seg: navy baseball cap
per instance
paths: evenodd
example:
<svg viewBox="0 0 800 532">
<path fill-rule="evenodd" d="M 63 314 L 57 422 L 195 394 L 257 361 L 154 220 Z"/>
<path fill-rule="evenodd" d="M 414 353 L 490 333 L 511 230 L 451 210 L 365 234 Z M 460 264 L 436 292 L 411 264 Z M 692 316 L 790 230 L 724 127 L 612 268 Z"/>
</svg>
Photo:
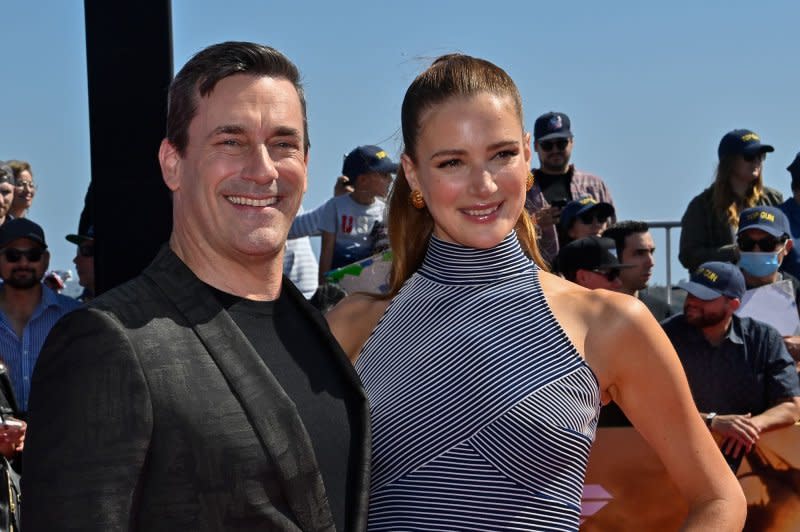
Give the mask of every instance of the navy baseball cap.
<svg viewBox="0 0 800 532">
<path fill-rule="evenodd" d="M 565 205 L 560 214 L 559 223 L 563 230 L 568 229 L 576 218 L 583 214 L 593 210 L 599 215 L 609 217 L 614 215 L 615 211 L 613 205 L 605 202 L 599 202 L 591 196 L 585 195 L 578 199 L 571 201 Z"/>
<path fill-rule="evenodd" d="M 718 155 L 719 159 L 731 155 L 755 155 L 761 153 L 774 152 L 774 147 L 770 145 L 762 144 L 759 135 L 750 130 L 744 129 L 736 129 L 725 134 L 721 140 L 718 149 Z"/>
<path fill-rule="evenodd" d="M 0 229 L 0 249 L 5 247 L 10 243 L 16 240 L 25 238 L 36 242 L 46 249 L 47 247 L 43 230 L 39 225 L 26 218 L 15 218 L 4 223 Z"/>
<path fill-rule="evenodd" d="M 74 244 L 79 245 L 89 240 L 93 240 L 95 238 L 94 233 L 94 227 L 90 225 L 85 234 L 69 234 L 65 236 L 66 240 Z"/>
<path fill-rule="evenodd" d="M 683 289 L 699 299 L 707 301 L 723 296 L 734 299 L 741 299 L 745 293 L 746 289 L 744 277 L 739 268 L 735 264 L 724 262 L 713 261 L 704 263 L 692 274 L 689 281 L 682 281 L 678 283 L 678 287 Z"/>
<path fill-rule="evenodd" d="M 746 209 L 740 214 L 737 235 L 749 229 L 759 229 L 764 231 L 777 238 L 791 235 L 791 231 L 789 221 L 785 214 L 778 207 L 766 206 L 758 206 Z"/>
<path fill-rule="evenodd" d="M 536 119 L 534 127 L 534 139 L 536 142 L 545 140 L 569 138 L 573 137 L 570 128 L 571 124 L 569 118 L 566 114 L 558 112 L 549 112 L 542 115 Z"/>
<path fill-rule="evenodd" d="M 354 181 L 360 175 L 372 172 L 385 173 L 396 173 L 398 169 L 398 164 L 392 161 L 385 150 L 377 146 L 371 145 L 358 146 L 345 157 L 342 170 L 342 174 Z"/>
<path fill-rule="evenodd" d="M 570 242 L 559 251 L 556 261 L 558 271 L 567 275 L 574 274 L 578 269 L 593 270 L 609 270 L 630 268 L 634 265 L 620 263 L 616 255 L 616 244 L 613 239 L 594 236 L 590 236 Z"/>
</svg>

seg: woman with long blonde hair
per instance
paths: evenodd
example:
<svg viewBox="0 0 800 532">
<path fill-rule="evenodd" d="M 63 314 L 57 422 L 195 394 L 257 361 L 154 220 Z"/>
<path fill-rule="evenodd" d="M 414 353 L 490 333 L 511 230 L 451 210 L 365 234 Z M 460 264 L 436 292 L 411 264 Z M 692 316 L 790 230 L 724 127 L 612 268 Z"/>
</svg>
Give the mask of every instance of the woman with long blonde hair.
<svg viewBox="0 0 800 532">
<path fill-rule="evenodd" d="M 589 291 L 547 272 L 537 250 L 532 223 L 524 209 L 526 190 L 532 187 L 530 134 L 524 131 L 521 100 L 514 82 L 502 69 L 484 60 L 454 53 L 439 58 L 410 85 L 402 106 L 403 151 L 400 170 L 389 201 L 388 227 L 394 258 L 389 298 L 359 294 L 348 297 L 327 315 L 331 328 L 360 374 L 371 405 L 372 451 L 369 530 L 578 530 L 584 475 L 601 405 L 614 399 L 656 451 L 690 505 L 686 530 L 741 530 L 745 510 L 743 494 L 695 408 L 682 369 L 670 343 L 645 306 L 634 298 L 603 290 Z"/>
<path fill-rule="evenodd" d="M 735 242 L 739 216 L 742 210 L 754 206 L 767 205 L 778 206 L 783 200 L 781 193 L 763 184 L 763 164 L 767 153 L 774 151 L 772 146 L 761 143 L 758 134 L 746 129 L 738 129 L 726 133 L 721 140 L 718 149 L 719 162 L 713 184 L 691 200 L 682 218 L 679 257 L 682 264 L 691 272 L 701 264 L 708 261 L 738 262 L 738 251 Z"/>
</svg>

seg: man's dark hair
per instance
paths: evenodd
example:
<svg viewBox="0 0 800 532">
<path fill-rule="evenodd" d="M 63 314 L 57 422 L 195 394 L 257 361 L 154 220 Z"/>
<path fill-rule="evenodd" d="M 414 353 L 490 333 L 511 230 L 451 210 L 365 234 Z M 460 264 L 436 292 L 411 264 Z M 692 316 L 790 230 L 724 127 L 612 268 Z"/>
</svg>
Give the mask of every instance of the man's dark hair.
<svg viewBox="0 0 800 532">
<path fill-rule="evenodd" d="M 644 233 L 649 231 L 649 225 L 643 221 L 637 221 L 627 220 L 615 223 L 606 229 L 602 234 L 603 237 L 610 238 L 615 241 L 617 256 L 621 261 L 625 246 L 625 242 L 628 236 L 634 234 Z"/>
<path fill-rule="evenodd" d="M 197 108 L 197 98 L 208 96 L 220 80 L 236 74 L 244 74 L 285 79 L 293 84 L 296 90 L 301 104 L 304 128 L 304 150 L 306 154 L 310 145 L 308 134 L 306 103 L 298 69 L 289 59 L 276 49 L 255 43 L 230 41 L 209 46 L 192 57 L 180 70 L 170 85 L 169 92 L 166 137 L 182 157 L 188 144 L 188 133 L 190 122 L 194 118 Z"/>
</svg>

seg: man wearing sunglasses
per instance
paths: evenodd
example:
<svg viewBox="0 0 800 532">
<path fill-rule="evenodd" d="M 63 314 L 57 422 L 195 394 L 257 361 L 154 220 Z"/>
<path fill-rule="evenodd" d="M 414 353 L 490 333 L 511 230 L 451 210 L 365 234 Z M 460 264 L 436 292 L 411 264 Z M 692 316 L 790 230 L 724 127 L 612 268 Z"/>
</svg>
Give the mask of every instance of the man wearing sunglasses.
<svg viewBox="0 0 800 532">
<path fill-rule="evenodd" d="M 793 241 L 790 237 L 790 224 L 784 213 L 778 207 L 760 206 L 744 210 L 740 215 L 737 236 L 737 246 L 739 254 L 738 265 L 744 276 L 747 289 L 753 289 L 785 280 L 791 283 L 798 311 L 800 314 L 800 281 L 789 273 L 778 270 L 793 246 Z M 800 362 L 800 336 L 788 336 L 784 338 L 788 350 L 796 360 Z"/>
<path fill-rule="evenodd" d="M 568 280 L 589 289 L 603 289 L 617 291 L 621 288 L 620 273 L 623 269 L 633 268 L 633 265 L 621 264 L 615 254 L 615 244 L 613 240 L 596 236 L 589 236 L 571 242 L 563 247 L 560 251 L 556 261 L 556 270 Z"/>
<path fill-rule="evenodd" d="M 603 180 L 597 176 L 577 169 L 569 163 L 574 143 L 569 116 L 560 112 L 549 112 L 536 119 L 534 127 L 534 147 L 540 162 L 540 167 L 532 170 L 534 177 L 534 184 L 527 194 L 526 208 L 534 216 L 541 230 L 540 249 L 545 259 L 552 262 L 559 250 L 558 231 L 559 218 L 563 207 L 569 202 L 587 195 L 592 197 L 597 201 L 613 205 L 611 194 Z M 613 213 L 610 219 L 611 223 L 617 221 Z"/>
<path fill-rule="evenodd" d="M 83 293 L 78 297 L 78 301 L 87 302 L 94 298 L 95 291 L 94 274 L 94 227 L 90 226 L 83 234 L 70 234 L 66 236 L 66 240 L 76 245 L 77 249 L 76 255 L 73 259 L 76 269 L 80 286 L 84 288 Z"/>
<path fill-rule="evenodd" d="M 0 228 L 0 273 L 3 283 L 0 287 L 0 355 L 9 370 L 16 398 L 20 409 L 26 412 L 33 369 L 43 343 L 51 328 L 62 316 L 80 305 L 76 300 L 56 293 L 41 283 L 49 264 L 49 256 L 43 230 L 40 226 L 26 218 L 18 218 L 9 221 Z"/>
</svg>

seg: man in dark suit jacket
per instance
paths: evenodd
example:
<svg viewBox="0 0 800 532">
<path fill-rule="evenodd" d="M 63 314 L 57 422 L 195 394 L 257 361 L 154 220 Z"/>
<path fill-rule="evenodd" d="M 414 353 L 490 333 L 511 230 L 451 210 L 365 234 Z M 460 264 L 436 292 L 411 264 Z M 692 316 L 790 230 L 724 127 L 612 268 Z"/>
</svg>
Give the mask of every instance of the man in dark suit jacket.
<svg viewBox="0 0 800 532">
<path fill-rule="evenodd" d="M 222 43 L 201 51 L 178 73 L 170 88 L 167 135 L 158 152 L 164 178 L 173 195 L 173 231 L 169 242 L 142 275 L 110 291 L 56 325 L 42 352 L 33 378 L 23 491 L 25 530 L 231 530 L 360 530 L 365 527 L 369 454 L 368 410 L 360 382 L 321 318 L 282 275 L 282 255 L 288 230 L 305 190 L 308 146 L 305 105 L 296 67 L 277 50 L 249 43 Z"/>
</svg>

